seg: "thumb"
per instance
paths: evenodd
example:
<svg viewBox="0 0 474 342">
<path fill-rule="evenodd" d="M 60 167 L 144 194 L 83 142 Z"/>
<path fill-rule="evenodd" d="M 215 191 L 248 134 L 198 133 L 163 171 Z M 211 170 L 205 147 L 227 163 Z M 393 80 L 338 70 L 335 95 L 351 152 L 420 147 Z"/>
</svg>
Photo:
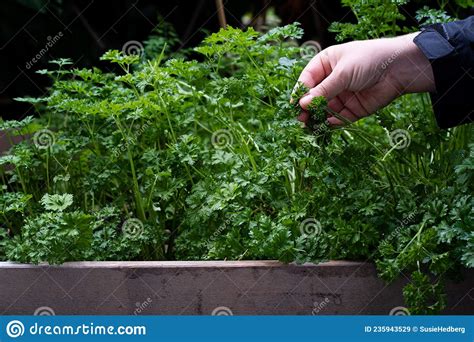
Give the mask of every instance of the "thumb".
<svg viewBox="0 0 474 342">
<path fill-rule="evenodd" d="M 340 94 L 346 87 L 346 83 L 340 72 L 334 70 L 323 80 L 317 85 L 309 91 L 308 95 L 304 96 L 300 101 L 300 105 L 303 109 L 307 109 L 307 107 L 313 98 L 317 96 L 324 96 L 328 101 Z"/>
</svg>

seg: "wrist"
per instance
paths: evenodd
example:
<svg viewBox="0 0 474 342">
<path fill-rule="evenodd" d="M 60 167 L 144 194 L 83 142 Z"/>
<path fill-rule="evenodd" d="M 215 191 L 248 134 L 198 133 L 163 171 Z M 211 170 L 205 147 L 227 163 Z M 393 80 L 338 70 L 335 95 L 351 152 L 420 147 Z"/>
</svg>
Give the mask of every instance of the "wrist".
<svg viewBox="0 0 474 342">
<path fill-rule="evenodd" d="M 417 32 L 394 38 L 394 47 L 398 53 L 398 57 L 394 61 L 388 71 L 390 77 L 395 83 L 397 88 L 401 94 L 424 92 L 433 92 L 436 90 L 433 72 L 430 62 L 423 53 L 413 41 L 413 39 L 420 33 Z"/>
</svg>

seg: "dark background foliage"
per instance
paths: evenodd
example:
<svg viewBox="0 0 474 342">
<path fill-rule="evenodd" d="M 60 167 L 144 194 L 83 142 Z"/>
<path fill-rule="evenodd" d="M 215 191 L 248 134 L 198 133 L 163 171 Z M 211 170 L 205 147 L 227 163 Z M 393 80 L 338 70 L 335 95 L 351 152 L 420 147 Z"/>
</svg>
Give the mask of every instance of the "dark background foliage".
<svg viewBox="0 0 474 342">
<path fill-rule="evenodd" d="M 219 24 L 215 0 L 184 1 L 118 0 L 113 1 L 95 0 L 3 0 L 0 5 L 0 116 L 5 119 L 20 118 L 33 113 L 29 104 L 15 102 L 12 98 L 24 96 L 41 96 L 46 90 L 48 80 L 34 71 L 48 67 L 48 60 L 64 57 L 71 58 L 77 67 L 89 67 L 97 64 L 98 57 L 110 49 L 121 49 L 124 43 L 131 40 L 144 41 L 158 24 L 164 20 L 171 23 L 175 28 L 181 42 L 178 48 L 196 46 L 208 32 L 214 32 L 219 29 Z M 342 7 L 340 1 L 326 0 L 319 1 L 311 0 L 242 0 L 236 1 L 228 0 L 224 2 L 227 23 L 236 27 L 243 27 L 251 25 L 259 29 L 263 28 L 268 18 L 268 11 L 271 7 L 280 19 L 282 25 L 296 21 L 301 22 L 305 32 L 304 40 L 313 39 L 319 41 L 323 47 L 335 43 L 334 35 L 326 30 L 332 21 L 350 21 L 354 19 L 349 9 Z M 27 63 L 44 48 L 50 38 L 60 33 L 64 35 L 32 67 L 26 68 Z M 413 22 L 414 12 L 421 4 L 436 7 L 437 1 L 414 1 L 403 9 L 408 20 Z M 245 14 L 251 21 L 244 24 L 242 19 Z M 109 66 L 104 63 L 99 66 L 105 70 Z"/>
</svg>

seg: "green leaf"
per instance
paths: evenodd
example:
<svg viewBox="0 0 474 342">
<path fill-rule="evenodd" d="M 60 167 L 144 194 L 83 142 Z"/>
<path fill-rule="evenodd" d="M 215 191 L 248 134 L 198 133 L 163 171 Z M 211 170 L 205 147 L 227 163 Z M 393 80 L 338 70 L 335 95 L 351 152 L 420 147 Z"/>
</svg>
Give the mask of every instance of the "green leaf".
<svg viewBox="0 0 474 342">
<path fill-rule="evenodd" d="M 41 202 L 42 206 L 43 205 L 46 210 L 63 212 L 61 211 L 63 211 L 73 204 L 73 195 L 71 194 L 57 194 L 49 195 L 51 194 L 46 194 L 42 197 Z"/>
</svg>

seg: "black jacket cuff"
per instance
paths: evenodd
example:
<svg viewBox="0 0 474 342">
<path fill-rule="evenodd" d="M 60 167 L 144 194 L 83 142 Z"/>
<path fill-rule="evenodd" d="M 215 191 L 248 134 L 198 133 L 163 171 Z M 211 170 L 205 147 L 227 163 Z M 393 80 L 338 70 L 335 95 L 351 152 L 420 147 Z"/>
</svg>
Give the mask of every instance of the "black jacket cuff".
<svg viewBox="0 0 474 342">
<path fill-rule="evenodd" d="M 474 95 L 472 91 L 474 87 L 474 16 L 465 20 L 451 23 L 432 25 L 424 28 L 420 34 L 415 37 L 414 42 L 428 59 L 432 66 L 436 88 L 436 92 L 430 94 L 435 115 L 438 126 L 442 128 L 447 128 L 474 121 Z"/>
</svg>

